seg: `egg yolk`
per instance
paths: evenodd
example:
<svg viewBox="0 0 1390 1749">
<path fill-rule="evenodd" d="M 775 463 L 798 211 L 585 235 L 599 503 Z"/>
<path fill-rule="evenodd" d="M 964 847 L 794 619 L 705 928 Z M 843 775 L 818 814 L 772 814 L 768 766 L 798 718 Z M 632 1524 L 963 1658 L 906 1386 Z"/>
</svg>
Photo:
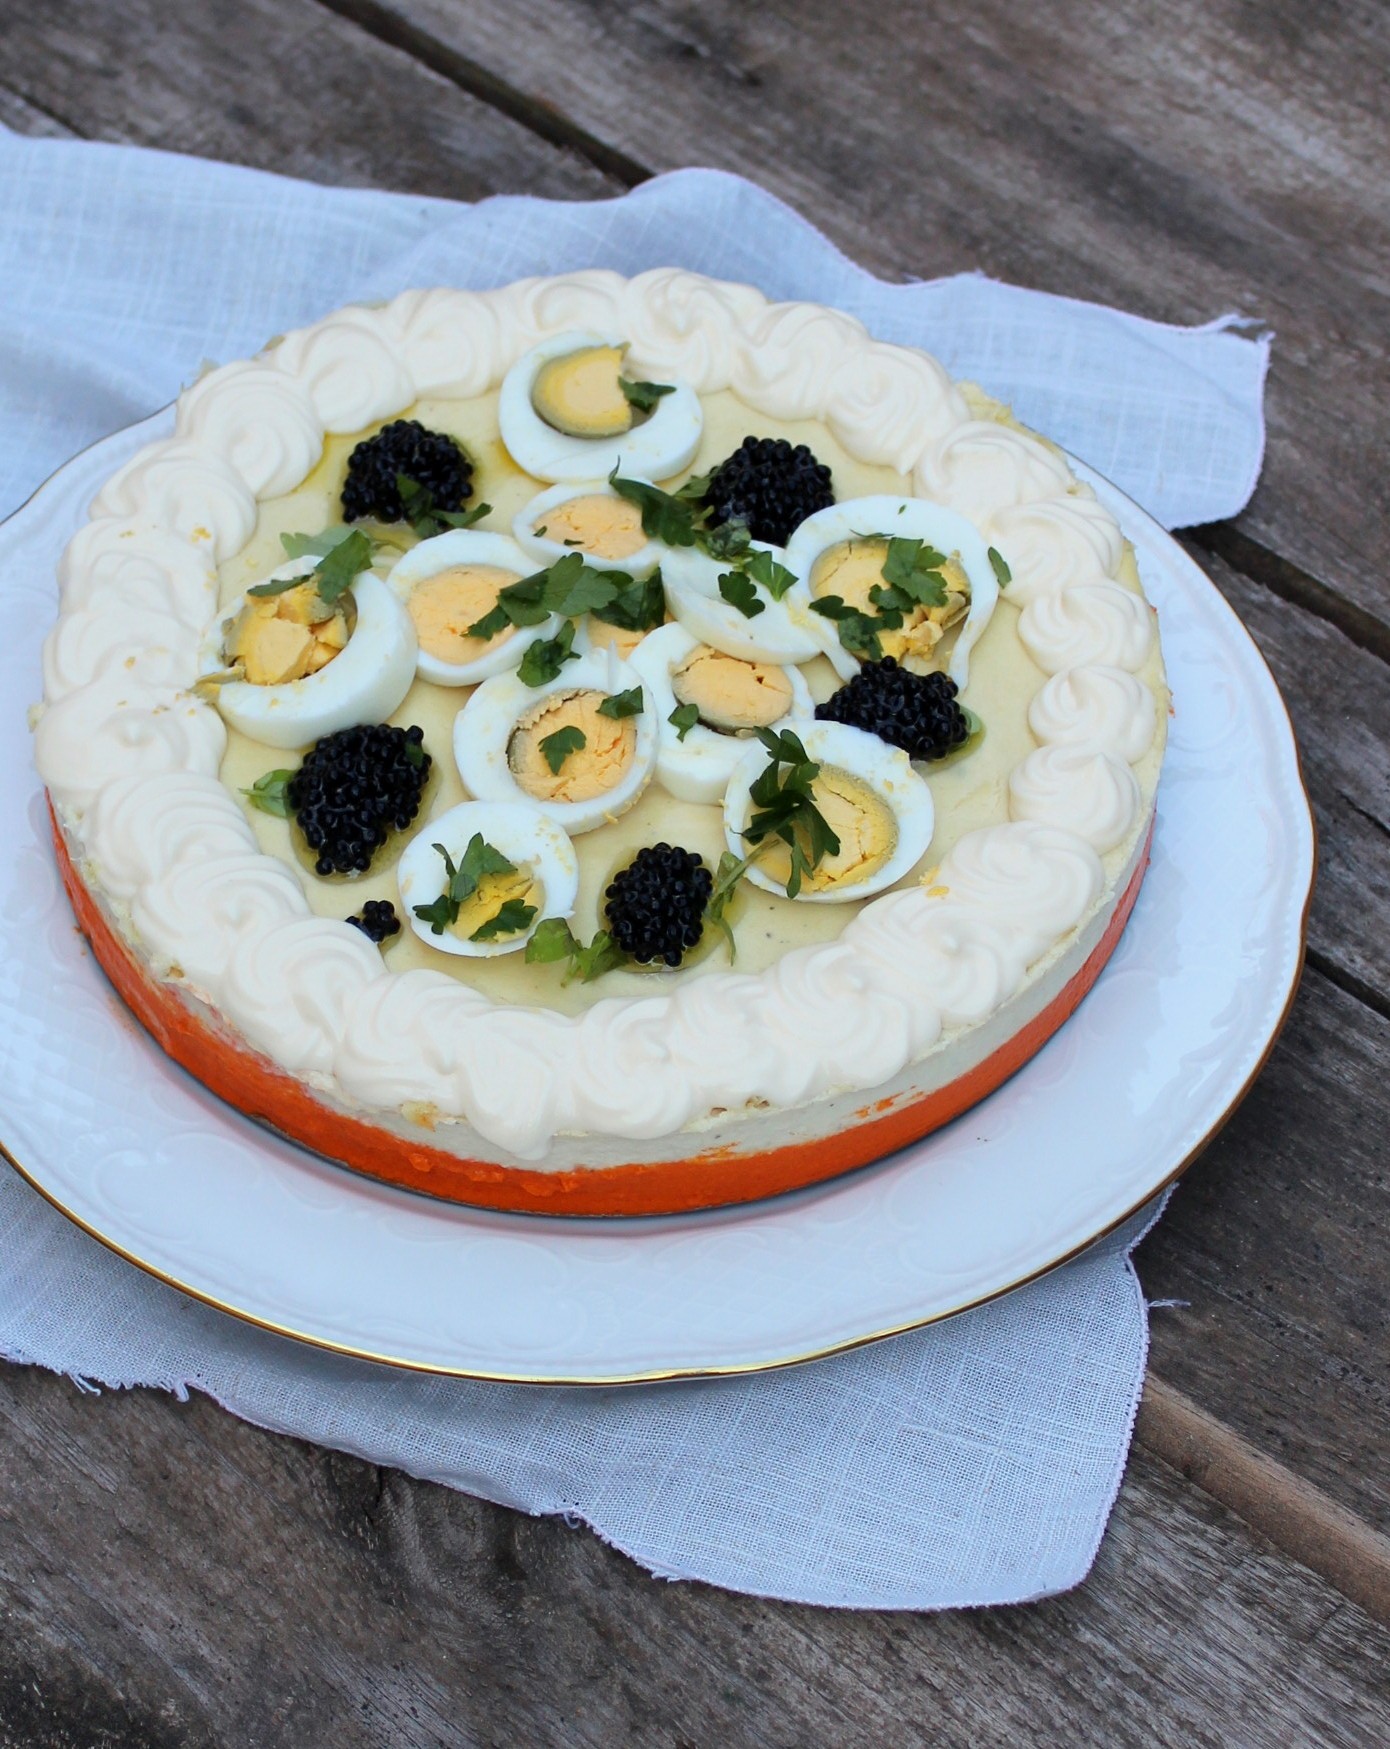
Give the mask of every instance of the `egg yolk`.
<svg viewBox="0 0 1390 1749">
<path fill-rule="evenodd" d="M 509 624 L 488 640 L 471 636 L 467 630 L 495 607 L 500 590 L 518 581 L 517 574 L 500 567 L 476 564 L 453 566 L 421 581 L 410 592 L 406 603 L 422 650 L 442 662 L 459 667 L 509 639 L 516 629 Z"/>
<path fill-rule="evenodd" d="M 567 500 L 547 512 L 535 532 L 550 540 L 604 559 L 619 560 L 631 557 L 646 543 L 639 507 L 622 498 L 605 494 L 586 494 Z"/>
<path fill-rule="evenodd" d="M 532 404 L 535 412 L 547 424 L 563 434 L 583 438 L 605 438 L 625 434 L 633 424 L 633 409 L 620 387 L 624 348 L 603 345 L 583 348 L 543 363 L 532 384 Z"/>
<path fill-rule="evenodd" d="M 350 595 L 330 606 L 320 598 L 312 583 L 305 582 L 273 596 L 250 596 L 227 632 L 224 648 L 227 661 L 241 668 L 244 679 L 252 685 L 276 685 L 302 679 L 322 670 L 346 645 L 352 628 L 349 616 L 353 611 Z"/>
<path fill-rule="evenodd" d="M 484 874 L 472 895 L 461 903 L 458 918 L 451 927 L 453 932 L 465 939 L 471 938 L 474 932 L 496 916 L 505 903 L 515 899 L 532 906 L 538 914 L 543 910 L 544 890 L 534 871 L 528 865 L 520 865 L 508 874 Z"/>
<path fill-rule="evenodd" d="M 567 803 L 591 800 L 615 788 L 630 767 L 636 752 L 636 728 L 632 718 L 616 719 L 599 714 L 599 707 L 608 695 L 592 689 L 546 696 L 519 719 L 508 744 L 508 763 L 516 783 L 535 800 Z M 565 758 L 558 771 L 552 772 L 542 742 L 563 729 L 578 729 L 585 741 Z"/>
<path fill-rule="evenodd" d="M 889 545 L 887 537 L 867 537 L 843 542 L 826 549 L 816 560 L 811 573 L 811 591 L 814 596 L 837 595 L 850 607 L 872 616 L 878 611 L 870 590 L 884 585 L 883 566 L 887 558 Z M 901 661 L 928 662 L 947 629 L 964 615 L 969 601 L 969 581 L 957 558 L 951 557 L 941 569 L 948 588 L 946 603 L 938 607 L 914 606 L 904 617 L 902 628 L 880 630 L 878 636 L 884 654 Z"/>
<path fill-rule="evenodd" d="M 615 626 L 591 616 L 587 621 L 587 630 L 591 649 L 614 649 L 620 657 L 626 659 L 642 641 L 646 632 Z"/>
<path fill-rule="evenodd" d="M 736 733 L 770 725 L 789 713 L 792 705 L 792 686 L 784 669 L 772 664 L 744 661 L 701 644 L 671 674 L 672 689 L 680 703 L 696 705 L 701 721 L 714 729 Z"/>
<path fill-rule="evenodd" d="M 802 891 L 819 891 L 857 885 L 875 875 L 891 857 L 897 845 L 897 824 L 891 809 L 869 785 L 843 768 L 825 766 L 811 783 L 814 802 L 841 843 L 838 851 L 823 858 L 815 869 L 803 876 Z M 759 865 L 772 878 L 784 884 L 790 875 L 790 850 L 780 840 L 759 858 Z"/>
</svg>

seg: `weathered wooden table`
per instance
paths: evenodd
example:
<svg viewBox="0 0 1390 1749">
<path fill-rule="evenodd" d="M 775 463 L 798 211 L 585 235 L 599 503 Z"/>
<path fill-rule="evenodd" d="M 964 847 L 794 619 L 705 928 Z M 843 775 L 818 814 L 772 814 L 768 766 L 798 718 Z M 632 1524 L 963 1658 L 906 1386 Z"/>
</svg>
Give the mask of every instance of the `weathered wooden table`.
<svg viewBox="0 0 1390 1749">
<path fill-rule="evenodd" d="M 471 198 L 502 190 L 584 198 L 619 192 L 657 170 L 700 161 L 750 173 L 809 214 L 856 258 L 888 278 L 969 269 L 1184 323 L 1236 307 L 1277 329 L 1267 469 L 1252 506 L 1234 522 L 1190 531 L 1191 548 L 1255 633 L 1289 700 L 1320 822 L 1322 865 L 1303 987 L 1288 1029 L 1254 1092 L 1186 1181 L 1139 1261 L 1148 1293 L 1184 1303 L 1154 1313 L 1152 1364 L 1130 1472 L 1094 1573 L 1079 1591 L 1035 1607 L 933 1617 L 821 1613 L 654 1581 L 593 1538 L 252 1429 L 209 1405 L 144 1391 L 93 1396 L 38 1370 L 0 1369 L 0 1746 L 606 1745 L 1379 1744 L 1390 1742 L 1390 1374 L 1386 1170 L 1390 1139 L 1390 641 L 1387 338 L 1390 333 L 1390 10 L 1372 0 L 1070 0 L 1040 8 L 1006 0 L 772 0 L 186 0 L 1 0 L 0 119 L 17 129 L 155 144 L 316 178 Z"/>
</svg>

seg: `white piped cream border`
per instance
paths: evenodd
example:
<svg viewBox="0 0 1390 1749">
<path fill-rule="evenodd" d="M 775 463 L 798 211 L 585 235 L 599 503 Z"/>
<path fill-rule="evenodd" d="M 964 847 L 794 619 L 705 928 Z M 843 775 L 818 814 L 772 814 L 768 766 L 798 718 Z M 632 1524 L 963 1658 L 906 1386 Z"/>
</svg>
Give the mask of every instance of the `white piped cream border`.
<svg viewBox="0 0 1390 1749">
<path fill-rule="evenodd" d="M 60 565 L 62 613 L 45 649 L 45 707 L 36 726 L 36 761 L 93 886 L 110 900 L 158 974 L 180 979 L 271 1058 L 352 1107 L 386 1115 L 417 1106 L 457 1120 L 520 1160 L 541 1161 L 558 1133 L 653 1139 L 746 1107 L 795 1107 L 832 1092 L 880 1087 L 933 1047 L 947 1027 L 979 1024 L 1016 994 L 1032 966 L 1093 915 L 1108 891 L 1100 850 L 1136 839 L 1152 801 L 1129 772 L 1138 711 L 1152 710 L 1152 691 L 1086 683 L 1089 667 L 1135 673 L 1149 661 L 1153 612 L 1114 580 L 1125 547 L 1114 520 L 1044 443 L 1007 425 L 979 421 L 935 359 L 874 340 L 854 318 L 813 304 L 772 304 L 754 289 L 661 268 L 629 280 L 602 269 L 482 291 L 408 291 L 381 308 L 348 308 L 202 380 L 181 398 L 176 437 L 145 448 L 104 487 Z M 313 917 L 301 887 L 277 859 L 250 849 L 242 810 L 216 778 L 225 738 L 217 712 L 180 688 L 212 604 L 215 565 L 250 537 L 257 498 L 292 490 L 318 461 L 324 432 L 351 432 L 401 412 L 422 396 L 477 396 L 545 334 L 581 327 L 628 334 L 638 366 L 683 377 L 700 393 L 729 389 L 772 419 L 822 418 L 851 455 L 911 473 L 919 490 L 968 514 L 1012 564 L 1023 640 L 1043 671 L 1073 678 L 1049 694 L 1044 745 L 1010 774 L 1011 822 L 968 833 L 945 858 L 933 889 L 890 893 L 866 906 L 836 942 L 791 952 L 761 974 L 713 973 L 659 997 L 607 998 L 579 1017 L 498 1005 L 441 972 L 390 973 L 352 926 Z M 157 653 L 151 652 L 151 615 L 164 622 Z"/>
</svg>

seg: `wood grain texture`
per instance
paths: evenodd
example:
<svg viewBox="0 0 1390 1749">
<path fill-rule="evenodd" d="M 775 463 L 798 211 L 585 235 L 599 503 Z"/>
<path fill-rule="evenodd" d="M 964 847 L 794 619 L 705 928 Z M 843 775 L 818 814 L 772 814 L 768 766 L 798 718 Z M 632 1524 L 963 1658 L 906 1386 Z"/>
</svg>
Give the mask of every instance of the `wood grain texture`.
<svg viewBox="0 0 1390 1749">
<path fill-rule="evenodd" d="M 5 84 L 29 105 L 86 136 L 170 149 L 334 183 L 401 188 L 410 192 L 469 200 L 497 192 L 521 190 L 559 198 L 591 198 L 614 192 L 619 185 L 568 150 L 553 145 L 417 62 L 308 0 L 243 0 L 167 6 L 156 0 L 57 0 L 49 6 L 0 8 L 0 70 Z"/>
<path fill-rule="evenodd" d="M 1162 1467 L 1138 1459 L 1090 1585 L 1037 1607 L 932 1617 L 815 1611 L 653 1580 L 592 1537 L 254 1430 L 196 1399 L 184 1405 L 146 1391 L 86 1398 L 50 1374 L 0 1369 L 0 1421 L 9 1457 L 0 1475 L 0 1579 L 7 1601 L 0 1643 L 0 1745 L 297 1749 L 433 1745 L 695 1746 L 932 1745 L 936 1749 L 1067 1742 L 1127 1749 L 1163 1745 L 1366 1745 L 1390 1732 L 1390 1710 L 1379 1683 L 1390 1635 Z"/>
<path fill-rule="evenodd" d="M 1382 556 L 1387 494 L 1380 457 L 1389 436 L 1386 259 L 1390 251 L 1390 136 L 1384 126 L 1382 88 L 1390 52 L 1390 13 L 1354 0 L 1308 8 L 1301 0 L 1166 0 L 1165 5 L 1087 0 L 1031 9 L 1003 0 L 888 0 L 852 16 L 839 0 L 701 0 L 327 0 L 335 9 L 469 81 L 471 68 L 511 93 L 518 114 L 544 107 L 653 171 L 701 162 L 750 174 L 799 207 L 861 262 L 892 278 L 969 269 L 1179 322 L 1199 322 L 1232 307 L 1266 319 L 1280 335 L 1269 399 L 1270 445 L 1266 471 L 1241 528 L 1390 625 Z"/>
</svg>

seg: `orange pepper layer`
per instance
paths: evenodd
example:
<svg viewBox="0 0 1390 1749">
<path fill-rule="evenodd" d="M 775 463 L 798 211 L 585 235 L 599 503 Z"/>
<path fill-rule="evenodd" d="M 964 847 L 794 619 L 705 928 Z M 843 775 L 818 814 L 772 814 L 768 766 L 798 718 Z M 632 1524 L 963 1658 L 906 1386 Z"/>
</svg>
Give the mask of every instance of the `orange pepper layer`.
<svg viewBox="0 0 1390 1749">
<path fill-rule="evenodd" d="M 324 1104 L 310 1088 L 227 1031 L 197 1016 L 174 984 L 154 978 L 110 925 L 72 864 L 60 826 L 52 819 L 59 869 L 78 920 L 99 962 L 130 1008 L 168 1055 L 229 1104 L 312 1151 L 375 1178 L 454 1202 L 505 1210 L 590 1216 L 672 1213 L 747 1202 L 821 1182 L 884 1157 L 952 1120 L 991 1092 L 1026 1063 L 1077 1008 L 1113 951 L 1134 906 L 1148 861 L 1152 825 L 1140 862 L 1099 943 L 1077 973 L 1044 1009 L 995 1052 L 951 1083 L 916 1098 L 904 1093 L 863 1106 L 852 1123 L 831 1135 L 786 1146 L 744 1151 L 730 1142 L 678 1161 L 547 1171 L 474 1160 L 410 1139 Z"/>
</svg>

